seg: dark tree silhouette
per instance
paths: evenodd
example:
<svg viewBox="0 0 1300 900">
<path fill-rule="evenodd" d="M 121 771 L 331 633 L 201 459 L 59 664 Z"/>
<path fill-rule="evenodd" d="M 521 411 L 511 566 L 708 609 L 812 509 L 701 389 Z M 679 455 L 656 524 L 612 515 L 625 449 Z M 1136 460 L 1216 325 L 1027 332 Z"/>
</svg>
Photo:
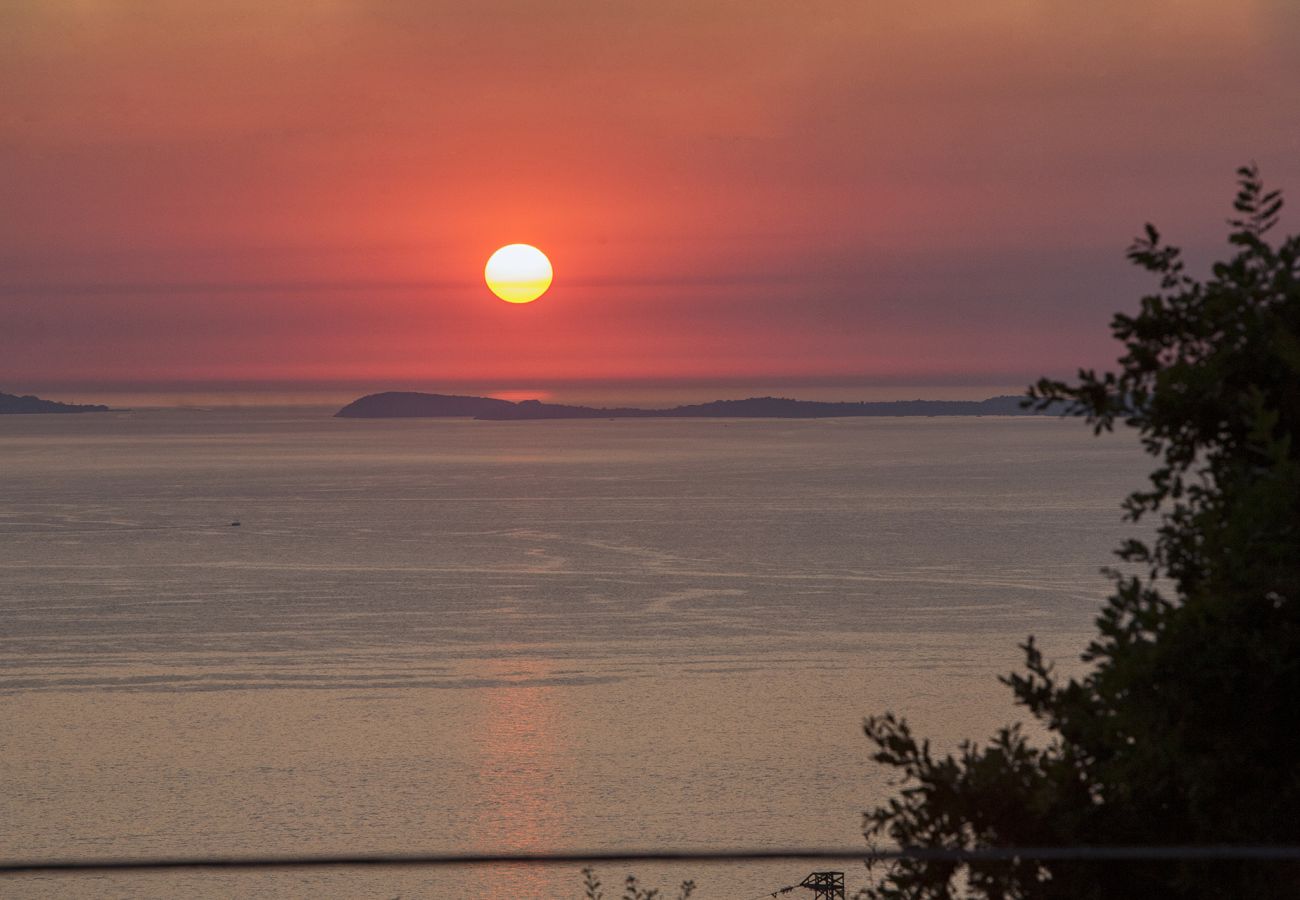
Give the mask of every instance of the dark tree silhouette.
<svg viewBox="0 0 1300 900">
<path fill-rule="evenodd" d="M 1126 348 L 1117 373 L 1080 372 L 1076 385 L 1042 379 L 1025 402 L 1038 408 L 1061 403 L 1101 432 L 1120 422 L 1136 430 L 1147 452 L 1159 460 L 1149 485 L 1125 499 L 1126 518 L 1160 517 L 1154 541 L 1127 540 L 1117 551 L 1129 573 L 1110 571 L 1115 588 L 1097 620 L 1098 633 L 1081 657 L 1091 666 L 1085 677 L 1060 679 L 1031 637 L 1025 645 L 1026 670 L 1003 679 L 1049 735 L 1043 747 L 1029 741 L 1018 726 L 1006 727 L 984 746 L 965 742 L 955 755 L 938 756 L 894 714 L 871 717 L 864 724 L 877 761 L 900 769 L 901 792 L 864 818 L 868 841 L 934 848 L 966 849 L 1015 846 L 1300 844 L 1300 278 L 1300 235 L 1272 246 L 1266 238 L 1283 204 L 1278 191 L 1265 192 L 1255 166 L 1242 168 L 1230 228 L 1231 255 L 1202 282 L 1187 275 L 1179 249 L 1165 245 L 1150 224 L 1127 257 L 1160 280 L 1135 315 L 1116 315 L 1111 328 Z M 1300 897 L 1300 865 L 1250 862 L 1097 863 L 1017 861 L 968 864 L 910 860 L 890 867 L 865 896 L 876 898 Z"/>
</svg>

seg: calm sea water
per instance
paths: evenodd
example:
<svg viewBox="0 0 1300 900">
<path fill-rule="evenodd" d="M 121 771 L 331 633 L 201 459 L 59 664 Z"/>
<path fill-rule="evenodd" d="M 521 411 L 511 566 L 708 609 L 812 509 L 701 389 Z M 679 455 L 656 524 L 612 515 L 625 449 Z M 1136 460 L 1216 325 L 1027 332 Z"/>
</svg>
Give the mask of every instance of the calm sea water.
<svg viewBox="0 0 1300 900">
<path fill-rule="evenodd" d="M 1017 643 L 1032 632 L 1068 667 L 1083 644 L 1108 583 L 1097 571 L 1124 532 L 1117 503 L 1148 467 L 1128 436 L 1093 437 L 1079 422 L 1042 419 L 926 419 L 531 422 L 337 420 L 324 410 L 142 411 L 137 413 L 0 418 L 0 854 L 4 859 L 199 854 L 462 851 L 861 844 L 861 811 L 887 794 L 889 774 L 870 763 L 861 717 L 888 709 L 903 711 L 941 746 L 984 735 L 1018 715 L 995 676 L 1018 664 Z M 579 873 L 572 867 L 6 877 L 4 896 L 580 897 Z M 807 864 L 632 866 L 651 885 L 695 878 L 702 898 L 749 897 L 799 881 Z M 605 865 L 600 875 L 614 887 L 628 867 Z"/>
</svg>

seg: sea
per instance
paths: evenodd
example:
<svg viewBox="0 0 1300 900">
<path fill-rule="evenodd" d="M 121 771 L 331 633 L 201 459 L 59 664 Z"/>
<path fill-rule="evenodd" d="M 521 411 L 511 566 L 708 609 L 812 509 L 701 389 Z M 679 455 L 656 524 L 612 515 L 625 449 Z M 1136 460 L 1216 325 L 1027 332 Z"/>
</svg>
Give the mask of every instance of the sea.
<svg viewBox="0 0 1300 900">
<path fill-rule="evenodd" d="M 589 421 L 337 420 L 326 407 L 246 407 L 0 417 L 0 861 L 339 854 L 495 853 L 865 846 L 861 814 L 896 791 L 896 773 L 873 762 L 863 717 L 895 710 L 944 753 L 1026 716 L 997 677 L 1017 669 L 1029 634 L 1066 673 L 1075 672 L 1109 582 L 1102 572 L 1121 538 L 1134 533 L 1118 505 L 1150 468 L 1131 433 L 1093 435 L 1081 421 L 1041 417 Z M 0 875 L 3 897 L 582 898 L 579 863 Z M 690 878 L 697 898 L 763 898 L 817 870 L 844 870 L 850 892 L 873 877 L 860 862 L 600 863 L 605 898 L 621 897 L 627 874 L 671 897 Z"/>
</svg>

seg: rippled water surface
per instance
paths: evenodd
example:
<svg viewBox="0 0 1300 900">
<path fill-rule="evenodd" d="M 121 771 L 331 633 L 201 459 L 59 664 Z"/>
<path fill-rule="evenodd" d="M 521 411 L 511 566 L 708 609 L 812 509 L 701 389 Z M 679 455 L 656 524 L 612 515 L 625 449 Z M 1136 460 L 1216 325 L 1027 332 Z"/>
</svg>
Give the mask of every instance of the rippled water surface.
<svg viewBox="0 0 1300 900">
<path fill-rule="evenodd" d="M 1146 464 L 1127 437 L 1093 438 L 1080 423 L 1041 419 L 926 419 L 516 422 L 339 420 L 320 410 L 157 411 L 100 415 L 0 417 L 0 856 L 6 859 L 104 856 L 860 844 L 860 812 L 889 789 L 859 729 L 864 714 L 897 708 L 943 745 L 988 732 L 1017 714 L 995 677 L 1018 663 L 1016 643 L 1032 632 L 1067 665 L 1081 647 L 1107 583 L 1097 572 L 1122 534 L 1117 501 L 1140 480 Z M 0 882 L 5 896 L 580 897 L 577 867 L 24 877 Z M 695 878 L 702 897 L 747 897 L 799 881 L 807 864 L 633 866 L 652 885 Z M 609 864 L 600 873 L 612 888 L 627 869 Z"/>
</svg>

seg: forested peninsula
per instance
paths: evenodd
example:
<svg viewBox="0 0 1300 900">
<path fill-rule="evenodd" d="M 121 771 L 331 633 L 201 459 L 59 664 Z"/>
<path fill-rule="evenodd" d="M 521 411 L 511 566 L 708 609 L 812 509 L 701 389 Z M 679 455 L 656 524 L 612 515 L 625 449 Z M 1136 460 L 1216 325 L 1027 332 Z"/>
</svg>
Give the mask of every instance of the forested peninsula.
<svg viewBox="0 0 1300 900">
<path fill-rule="evenodd" d="M 42 399 L 31 395 L 21 396 L 0 392 L 0 414 L 34 414 L 107 412 L 111 409 L 104 405 L 70 404 Z"/>
<path fill-rule="evenodd" d="M 976 401 L 920 400 L 873 402 L 822 402 L 770 397 L 715 401 L 666 409 L 648 409 L 628 407 L 603 408 L 547 403 L 536 400 L 514 402 L 486 397 L 459 396 L 414 392 L 382 392 L 362 397 L 339 410 L 335 417 L 352 418 L 403 418 L 466 417 L 489 420 L 656 418 L 811 418 L 921 416 L 1022 416 L 1043 414 L 1021 407 L 1022 397 L 1007 395 Z"/>
</svg>

